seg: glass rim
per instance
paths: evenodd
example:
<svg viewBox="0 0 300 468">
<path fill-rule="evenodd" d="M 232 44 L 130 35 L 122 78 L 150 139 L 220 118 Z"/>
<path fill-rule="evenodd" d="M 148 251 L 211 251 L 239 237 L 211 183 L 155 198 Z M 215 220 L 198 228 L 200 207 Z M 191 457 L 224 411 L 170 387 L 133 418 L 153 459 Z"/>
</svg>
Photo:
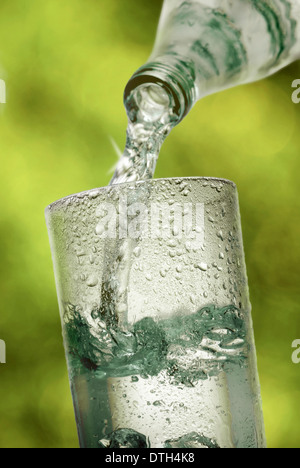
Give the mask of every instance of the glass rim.
<svg viewBox="0 0 300 468">
<path fill-rule="evenodd" d="M 215 177 L 203 177 L 192 176 L 188 177 L 179 177 L 161 178 L 157 178 L 142 180 L 119 183 L 91 189 L 69 195 L 56 200 L 48 205 L 45 209 L 46 214 L 58 205 L 69 200 L 71 200 L 75 197 L 79 198 L 83 198 L 93 193 L 93 192 L 99 194 L 115 187 L 122 187 L 139 185 L 147 183 L 149 184 L 158 183 L 169 181 L 198 181 L 217 182 L 221 182 L 227 185 L 231 185 L 235 189 L 237 188 L 236 184 L 232 181 L 228 179 Z"/>
</svg>

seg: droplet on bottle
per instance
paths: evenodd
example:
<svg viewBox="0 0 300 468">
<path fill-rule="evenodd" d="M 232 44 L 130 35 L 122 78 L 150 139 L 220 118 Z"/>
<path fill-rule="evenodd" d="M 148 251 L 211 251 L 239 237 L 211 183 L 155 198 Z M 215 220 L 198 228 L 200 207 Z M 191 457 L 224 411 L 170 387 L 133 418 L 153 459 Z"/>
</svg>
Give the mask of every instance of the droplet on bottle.
<svg viewBox="0 0 300 468">
<path fill-rule="evenodd" d="M 204 272 L 208 270 L 208 265 L 206 263 L 202 262 L 200 263 L 195 265 L 195 268 L 197 268 Z"/>
</svg>

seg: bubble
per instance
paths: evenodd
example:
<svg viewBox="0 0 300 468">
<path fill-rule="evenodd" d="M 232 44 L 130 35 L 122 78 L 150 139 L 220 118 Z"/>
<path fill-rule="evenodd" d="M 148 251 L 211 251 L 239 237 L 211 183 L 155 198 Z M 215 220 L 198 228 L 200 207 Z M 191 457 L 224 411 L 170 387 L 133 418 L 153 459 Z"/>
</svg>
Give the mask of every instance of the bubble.
<svg viewBox="0 0 300 468">
<path fill-rule="evenodd" d="M 123 429 L 118 429 L 111 434 L 109 439 L 101 439 L 98 443 L 101 448 L 120 448 L 118 449 L 127 448 L 148 448 L 146 436 L 135 431 L 131 429 L 125 428 L 121 428 Z"/>
</svg>

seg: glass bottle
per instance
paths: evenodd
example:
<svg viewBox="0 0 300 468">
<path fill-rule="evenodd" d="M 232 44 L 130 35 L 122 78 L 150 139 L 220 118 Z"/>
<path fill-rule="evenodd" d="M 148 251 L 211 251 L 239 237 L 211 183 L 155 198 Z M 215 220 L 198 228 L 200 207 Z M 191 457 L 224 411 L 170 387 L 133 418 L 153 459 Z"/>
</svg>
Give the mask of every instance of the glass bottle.
<svg viewBox="0 0 300 468">
<path fill-rule="evenodd" d="M 207 95 L 238 85 L 258 80 L 268 76 L 300 58 L 300 0 L 196 0 L 192 1 L 172 0 L 165 0 L 163 6 L 155 44 L 150 59 L 132 76 L 125 90 L 125 104 L 128 114 L 132 107 L 132 91 L 141 86 L 155 84 L 167 91 L 178 123 L 199 99 Z"/>
</svg>

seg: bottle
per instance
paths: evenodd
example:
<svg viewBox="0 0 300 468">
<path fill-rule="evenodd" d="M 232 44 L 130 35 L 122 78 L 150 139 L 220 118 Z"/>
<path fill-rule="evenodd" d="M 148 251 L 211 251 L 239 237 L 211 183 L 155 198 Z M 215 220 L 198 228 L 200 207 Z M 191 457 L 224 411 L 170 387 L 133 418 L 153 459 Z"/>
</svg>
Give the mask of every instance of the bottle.
<svg viewBox="0 0 300 468">
<path fill-rule="evenodd" d="M 238 85 L 256 81 L 272 74 L 296 60 L 300 58 L 300 0 L 196 0 L 192 1 L 166 0 L 164 2 L 155 45 L 149 61 L 133 75 L 126 87 L 124 98 L 127 114 L 132 110 L 132 91 L 142 86 L 154 84 L 160 86 L 169 96 L 178 123 L 184 118 L 197 101 L 207 95 Z"/>
</svg>

